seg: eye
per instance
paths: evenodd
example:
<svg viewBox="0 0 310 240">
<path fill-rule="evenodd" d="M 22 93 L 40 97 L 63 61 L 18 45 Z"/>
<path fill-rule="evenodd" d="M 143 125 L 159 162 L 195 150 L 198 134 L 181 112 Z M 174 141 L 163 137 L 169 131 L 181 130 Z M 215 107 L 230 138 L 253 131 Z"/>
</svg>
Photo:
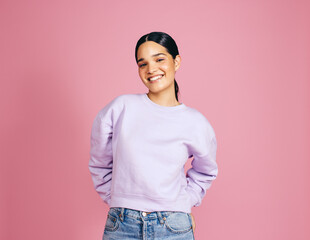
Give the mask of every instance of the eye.
<svg viewBox="0 0 310 240">
<path fill-rule="evenodd" d="M 146 65 L 147 64 L 142 64 L 138 66 L 140 67 L 140 68 Z"/>
<path fill-rule="evenodd" d="M 164 59 L 159 59 L 156 61 L 162 61 L 166 59 Z"/>
</svg>

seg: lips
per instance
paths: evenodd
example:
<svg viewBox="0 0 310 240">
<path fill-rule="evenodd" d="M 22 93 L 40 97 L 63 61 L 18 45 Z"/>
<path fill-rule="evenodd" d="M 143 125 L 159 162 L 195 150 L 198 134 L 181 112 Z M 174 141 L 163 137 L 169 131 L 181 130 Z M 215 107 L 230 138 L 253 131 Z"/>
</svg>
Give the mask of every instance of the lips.
<svg viewBox="0 0 310 240">
<path fill-rule="evenodd" d="M 159 78 L 156 80 L 161 79 L 162 76 L 163 78 L 164 75 L 163 74 L 159 74 L 157 75 L 151 76 L 147 78 L 149 82 L 150 81 L 151 81 L 152 78 L 160 76 L 161 77 Z"/>
</svg>

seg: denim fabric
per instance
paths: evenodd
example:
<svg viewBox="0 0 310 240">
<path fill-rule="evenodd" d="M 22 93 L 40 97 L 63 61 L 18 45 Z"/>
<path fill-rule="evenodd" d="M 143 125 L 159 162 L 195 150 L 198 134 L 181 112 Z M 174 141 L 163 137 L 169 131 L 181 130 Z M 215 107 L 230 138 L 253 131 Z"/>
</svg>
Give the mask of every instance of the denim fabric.
<svg viewBox="0 0 310 240">
<path fill-rule="evenodd" d="M 146 213 L 146 214 L 142 211 L 127 208 L 111 207 L 108 212 L 102 240 L 131 240 L 135 239 L 152 240 L 194 240 L 194 236 L 192 228 L 192 220 L 190 214 L 188 213 L 177 211 L 162 211 Z"/>
</svg>

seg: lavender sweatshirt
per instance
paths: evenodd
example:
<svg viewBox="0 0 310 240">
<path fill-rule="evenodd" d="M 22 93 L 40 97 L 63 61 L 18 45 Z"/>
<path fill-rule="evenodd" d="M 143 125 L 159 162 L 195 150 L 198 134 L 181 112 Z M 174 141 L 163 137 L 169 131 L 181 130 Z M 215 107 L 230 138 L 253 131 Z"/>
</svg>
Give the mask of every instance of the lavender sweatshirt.
<svg viewBox="0 0 310 240">
<path fill-rule="evenodd" d="M 213 180 L 217 177 L 218 171 L 216 160 L 217 143 L 214 131 L 208 120 L 199 111 L 184 104 L 170 107 L 160 105 L 154 102 L 144 93 L 124 94 L 116 97 L 100 110 L 93 122 L 90 140 L 91 140 L 89 168 L 95 189 L 105 203 L 112 207 L 123 207 L 147 212 L 156 211 L 180 211 L 190 213 L 193 206 L 199 206 Z M 193 157 L 190 168 L 185 175 L 184 166 L 189 157 Z"/>
</svg>

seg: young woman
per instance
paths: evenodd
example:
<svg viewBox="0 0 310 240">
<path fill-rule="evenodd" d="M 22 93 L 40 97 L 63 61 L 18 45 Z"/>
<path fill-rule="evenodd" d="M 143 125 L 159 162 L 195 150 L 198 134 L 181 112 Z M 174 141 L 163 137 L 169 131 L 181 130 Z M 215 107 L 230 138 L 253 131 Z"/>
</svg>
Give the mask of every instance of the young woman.
<svg viewBox="0 0 310 240">
<path fill-rule="evenodd" d="M 91 144 L 89 168 L 95 188 L 104 202 L 110 207 L 107 216 L 102 239 L 144 239 L 187 240 L 194 239 L 195 222 L 190 208 L 199 206 L 213 180 L 217 177 L 218 169 L 216 162 L 216 154 L 217 144 L 215 134 L 211 125 L 204 115 L 197 110 L 179 102 L 178 97 L 178 85 L 175 79 L 175 73 L 179 69 L 181 60 L 176 43 L 168 34 L 161 32 L 152 32 L 141 37 L 137 43 L 135 51 L 135 57 L 140 77 L 143 83 L 148 89 L 148 93 L 124 94 L 116 97 L 100 110 L 94 120 L 91 132 Z M 185 175 L 184 166 L 189 157 L 193 157 L 192 166 Z"/>
</svg>

